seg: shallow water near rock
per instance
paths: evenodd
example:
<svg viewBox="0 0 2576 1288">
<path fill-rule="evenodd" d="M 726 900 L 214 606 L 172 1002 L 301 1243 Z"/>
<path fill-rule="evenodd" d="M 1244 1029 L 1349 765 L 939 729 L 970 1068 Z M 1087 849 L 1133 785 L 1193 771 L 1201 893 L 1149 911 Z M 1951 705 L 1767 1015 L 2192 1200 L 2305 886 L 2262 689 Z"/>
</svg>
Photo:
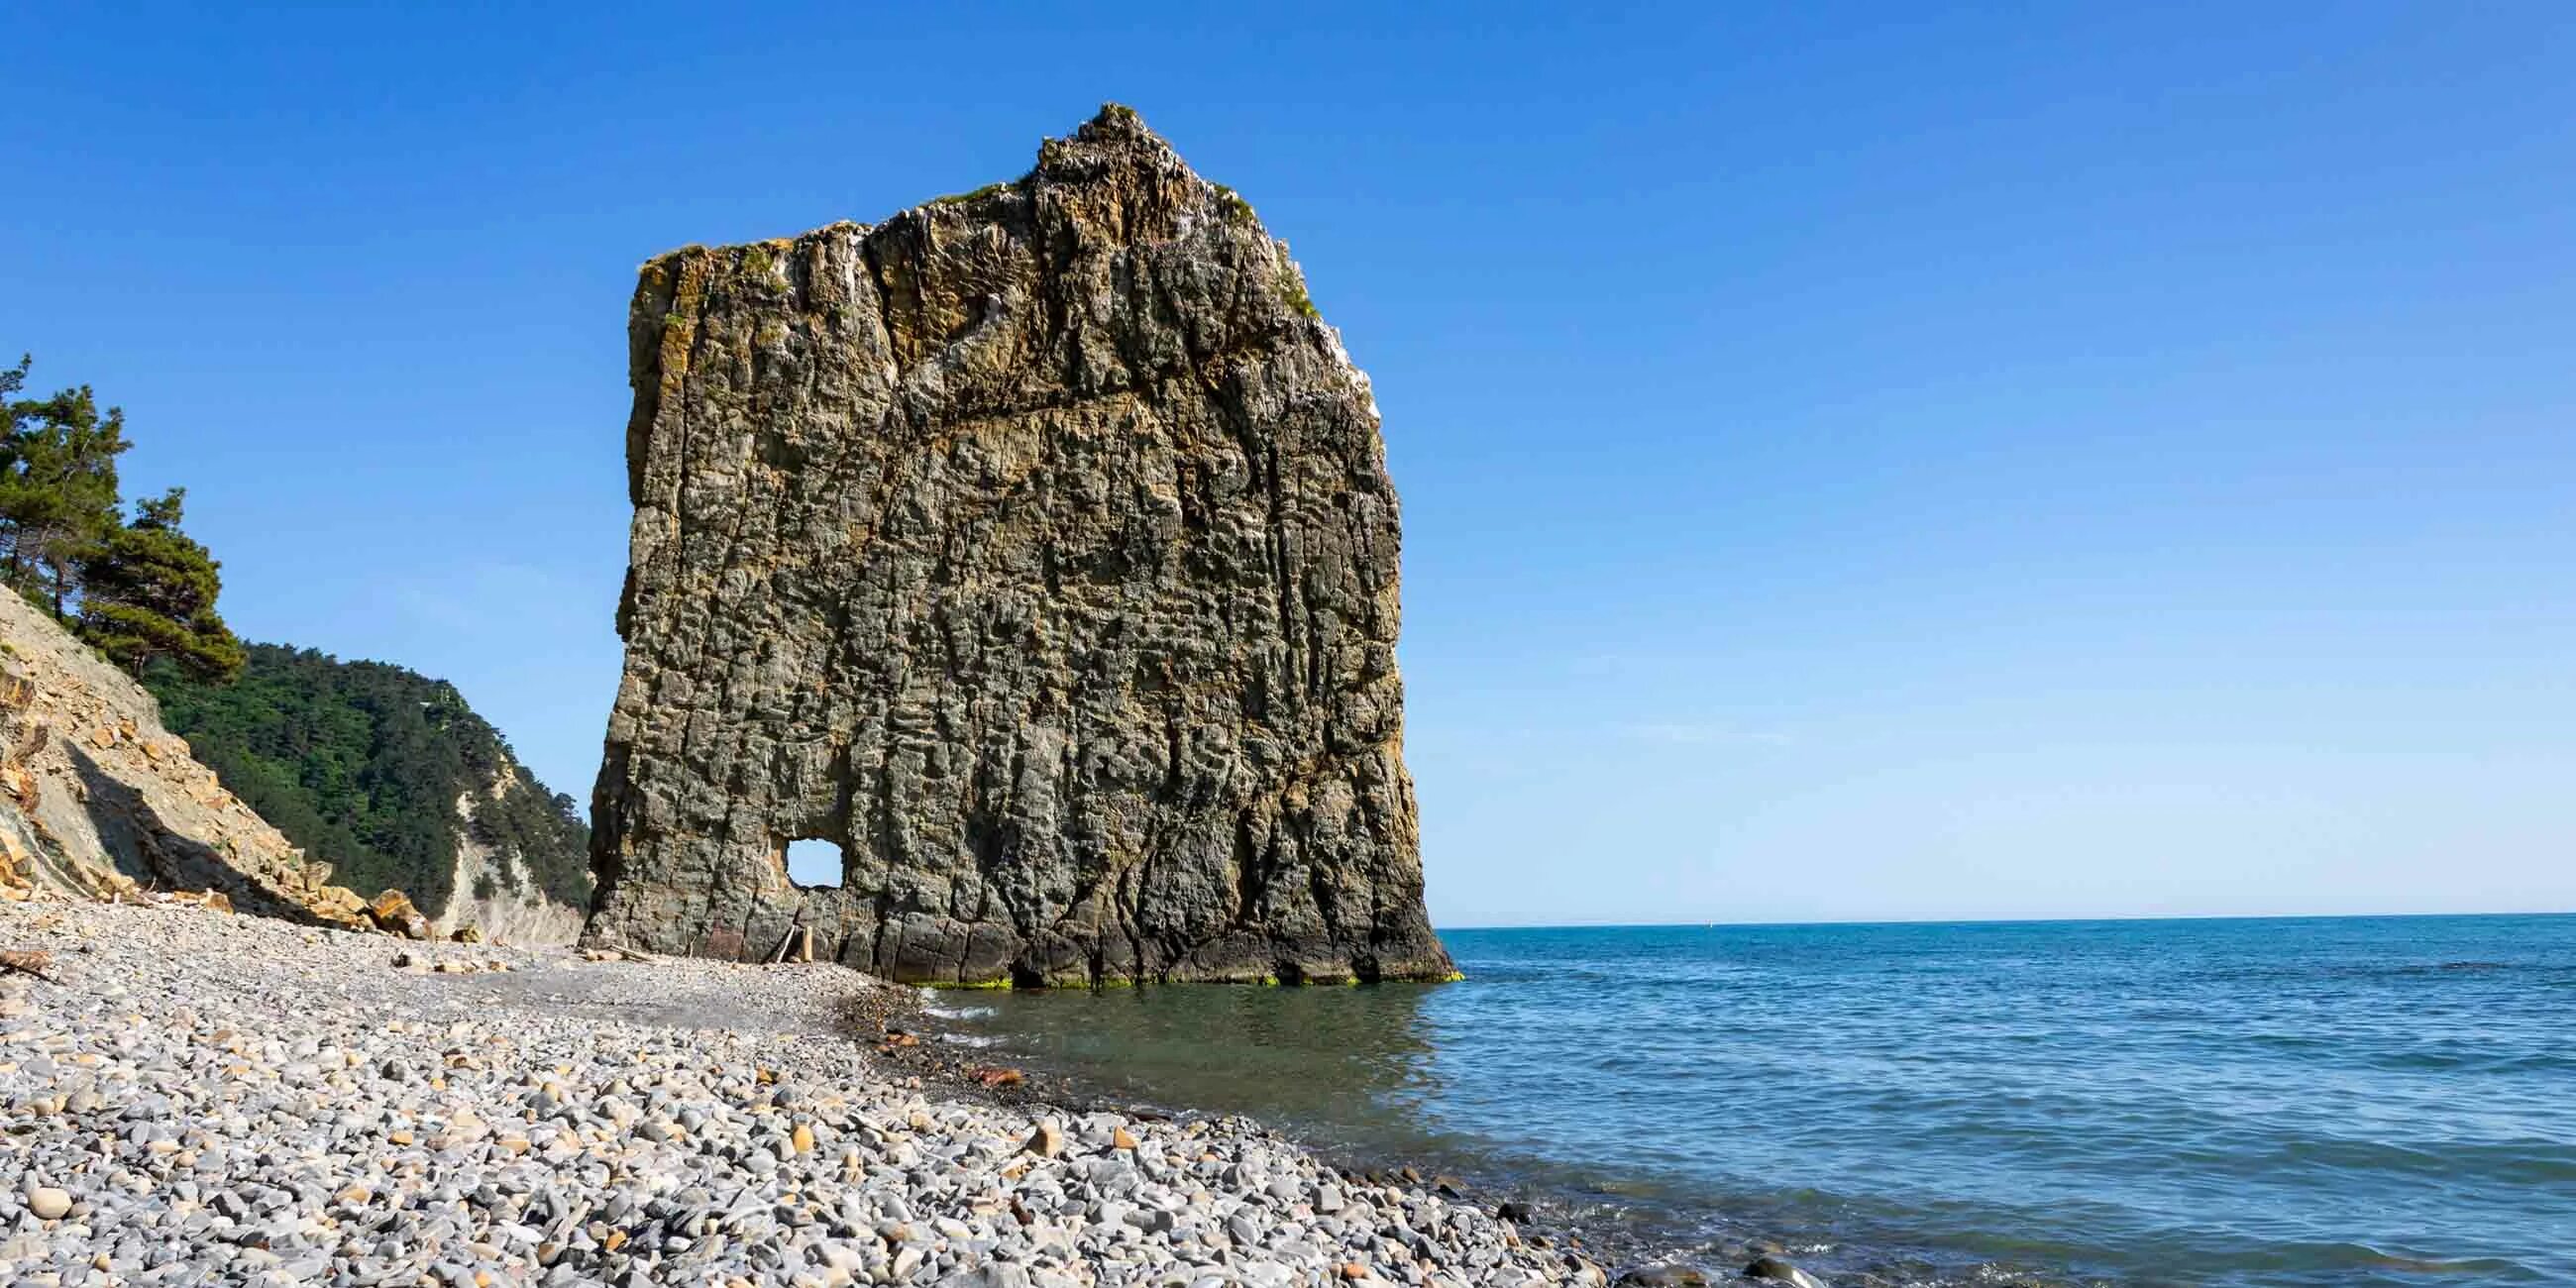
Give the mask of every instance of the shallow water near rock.
<svg viewBox="0 0 2576 1288">
<path fill-rule="evenodd" d="M 1469 978 L 1464 984 L 1343 989 L 1216 988 L 942 995 L 952 1028 L 1115 1096 L 1261 1116 L 1330 1150 L 1451 1170 L 1495 1195 L 1527 1195 L 1634 1256 L 1669 1250 L 1717 1266 L 1766 1238 L 1839 1282 L 2103 1282 L 2122 1285 L 2436 1285 L 2576 1282 L 2576 915 L 1893 925 L 1454 930 L 1444 936 Z"/>
</svg>

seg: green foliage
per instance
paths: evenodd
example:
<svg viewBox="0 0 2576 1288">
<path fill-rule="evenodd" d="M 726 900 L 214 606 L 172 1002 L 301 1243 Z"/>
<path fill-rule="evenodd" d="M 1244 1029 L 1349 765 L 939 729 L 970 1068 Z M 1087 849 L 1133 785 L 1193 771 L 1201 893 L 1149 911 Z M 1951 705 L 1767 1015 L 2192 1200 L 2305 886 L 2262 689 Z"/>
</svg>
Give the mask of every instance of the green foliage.
<svg viewBox="0 0 2576 1288">
<path fill-rule="evenodd" d="M 118 527 L 120 503 L 115 459 L 127 450 L 122 409 L 110 408 L 102 415 L 90 387 L 66 388 L 47 398 L 7 398 L 0 434 L 0 579 L 62 619 L 78 590 L 77 561 Z M 23 356 L 19 364 L 0 375 L 0 398 L 20 392 L 33 361 Z"/>
<path fill-rule="evenodd" d="M 222 682 L 239 673 L 244 663 L 244 649 L 213 608 L 220 588 L 219 566 L 203 546 L 180 530 L 185 489 L 172 489 L 159 498 L 142 500 L 135 521 L 112 529 L 76 557 L 81 596 L 74 632 L 126 670 L 139 675 L 154 661 L 167 658 L 194 678 Z"/>
<path fill-rule="evenodd" d="M 320 652 L 254 643 L 237 682 L 219 686 L 195 679 L 167 662 L 150 667 L 143 678 L 161 703 L 165 722 L 233 793 L 312 856 L 333 864 L 335 881 L 365 895 L 399 887 L 434 917 L 454 899 L 460 796 L 475 796 L 471 835 L 499 855 L 502 887 L 535 889 L 578 907 L 586 907 L 591 893 L 586 830 L 568 796 L 549 793 L 516 765 L 499 733 L 472 712 L 453 686 L 383 662 L 341 662 Z M 496 800 L 486 794 L 505 773 L 512 779 Z"/>
<path fill-rule="evenodd" d="M 924 204 L 933 206 L 970 203 L 998 194 L 1012 187 L 1012 182 L 995 182 L 965 193 L 943 195 Z"/>
<path fill-rule="evenodd" d="M 386 664 L 339 662 L 320 653 L 239 642 L 216 612 L 221 564 L 182 529 L 184 490 L 141 500 L 126 520 L 115 462 L 128 449 L 121 410 L 101 410 L 88 386 L 66 389 L 46 398 L 20 398 L 32 363 L 24 357 L 0 379 L 0 581 L 48 611 L 114 662 L 141 676 L 162 704 L 166 722 L 239 798 L 361 894 L 399 887 L 434 916 L 454 897 L 460 797 L 472 792 L 471 836 L 494 852 L 502 870 L 491 890 L 535 888 L 578 907 L 588 903 L 587 832 L 568 797 L 548 793 L 518 770 L 499 734 L 470 711 L 453 687 Z"/>
<path fill-rule="evenodd" d="M 1278 273 L 1278 287 L 1287 304 L 1302 316 L 1310 320 L 1319 318 L 1319 312 L 1310 297 L 1302 277 L 1293 266 L 1282 263 Z"/>
<path fill-rule="evenodd" d="M 216 612 L 221 567 L 205 547 L 181 530 L 183 489 L 138 502 L 134 519 L 126 522 L 116 461 L 128 448 L 121 409 L 100 410 L 89 386 L 64 389 L 47 398 L 19 398 L 33 361 L 24 356 L 0 376 L 0 559 L 0 580 L 65 623 L 114 662 L 137 674 L 163 658 L 201 679 L 227 679 L 242 666 L 242 648 Z"/>
<path fill-rule="evenodd" d="M 1258 228 L 1257 215 L 1250 203 L 1235 190 L 1225 184 L 1211 184 L 1212 189 L 1216 192 L 1220 209 L 1229 224 L 1242 228 Z"/>
</svg>

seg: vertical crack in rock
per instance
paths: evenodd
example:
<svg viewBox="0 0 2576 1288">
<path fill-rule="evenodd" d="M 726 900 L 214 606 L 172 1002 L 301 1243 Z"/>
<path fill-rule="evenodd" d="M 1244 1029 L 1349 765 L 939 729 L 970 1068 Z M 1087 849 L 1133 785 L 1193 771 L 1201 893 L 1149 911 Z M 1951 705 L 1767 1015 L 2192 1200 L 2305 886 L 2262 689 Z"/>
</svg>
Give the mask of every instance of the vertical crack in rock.
<svg viewBox="0 0 2576 1288">
<path fill-rule="evenodd" d="M 843 223 L 788 240 L 670 253 L 643 266 L 632 310 L 631 567 L 618 618 L 627 653 L 594 802 L 595 934 L 659 951 L 757 959 L 804 926 L 851 964 L 912 981 L 1021 984 L 1437 978 L 1451 970 L 1425 914 L 1413 792 L 1401 759 L 1396 505 L 1368 384 L 1312 309 L 1296 266 L 1238 196 L 1202 180 L 1128 109 L 1111 105 L 1067 139 L 1048 139 L 1026 178 L 908 210 L 873 228 Z M 845 867 L 838 887 L 798 887 L 780 862 L 787 842 L 811 837 L 839 844 Z"/>
</svg>

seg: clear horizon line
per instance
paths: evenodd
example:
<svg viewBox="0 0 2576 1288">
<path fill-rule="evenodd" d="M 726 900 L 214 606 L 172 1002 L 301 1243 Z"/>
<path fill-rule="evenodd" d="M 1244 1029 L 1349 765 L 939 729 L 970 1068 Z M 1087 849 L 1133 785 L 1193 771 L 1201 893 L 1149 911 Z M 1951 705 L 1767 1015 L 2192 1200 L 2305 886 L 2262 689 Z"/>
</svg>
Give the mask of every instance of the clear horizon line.
<svg viewBox="0 0 2576 1288">
<path fill-rule="evenodd" d="M 1624 921 L 1544 922 L 1434 925 L 1435 934 L 1453 931 L 1605 929 L 1752 929 L 1761 928 L 1985 925 L 2027 925 L 2213 921 L 2276 921 L 2503 918 L 2576 916 L 2576 910 L 2550 911 L 2482 911 L 2456 912 L 2133 914 L 2010 917 L 1838 919 L 1746 921 L 1689 921 L 1633 922 Z"/>
</svg>

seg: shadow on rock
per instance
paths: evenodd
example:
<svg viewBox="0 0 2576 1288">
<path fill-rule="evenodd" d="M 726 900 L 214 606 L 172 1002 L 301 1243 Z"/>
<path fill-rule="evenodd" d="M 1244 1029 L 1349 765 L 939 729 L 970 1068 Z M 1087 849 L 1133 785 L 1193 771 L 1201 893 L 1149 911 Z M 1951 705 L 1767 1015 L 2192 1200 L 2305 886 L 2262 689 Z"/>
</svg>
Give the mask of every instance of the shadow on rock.
<svg viewBox="0 0 2576 1288">
<path fill-rule="evenodd" d="M 140 792 L 107 772 L 83 747 L 67 740 L 64 746 L 83 786 L 83 807 L 105 851 L 118 870 L 139 883 L 172 890 L 222 892 L 236 911 L 313 926 L 333 924 L 313 914 L 295 897 L 238 869 L 221 851 L 174 831 Z"/>
</svg>

